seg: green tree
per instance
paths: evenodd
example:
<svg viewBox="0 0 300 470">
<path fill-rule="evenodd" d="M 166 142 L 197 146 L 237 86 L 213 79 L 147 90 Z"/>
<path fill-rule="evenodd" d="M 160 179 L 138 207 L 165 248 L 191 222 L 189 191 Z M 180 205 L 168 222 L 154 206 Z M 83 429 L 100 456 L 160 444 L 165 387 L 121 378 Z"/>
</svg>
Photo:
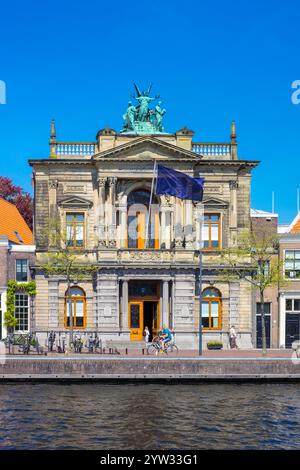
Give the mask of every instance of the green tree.
<svg viewBox="0 0 300 470">
<path fill-rule="evenodd" d="M 243 279 L 249 283 L 254 291 L 259 293 L 261 322 L 262 328 L 262 354 L 266 356 L 266 335 L 265 312 L 265 293 L 267 288 L 276 288 L 278 289 L 287 283 L 283 273 L 283 264 L 279 256 L 279 240 L 277 235 L 261 231 L 259 234 L 252 230 L 247 230 L 238 237 L 236 246 L 223 250 L 222 255 L 222 264 L 224 269 L 222 277 L 224 277 L 228 280 Z"/>
<path fill-rule="evenodd" d="M 74 326 L 71 293 L 71 284 L 80 280 L 89 279 L 98 269 L 96 263 L 90 261 L 87 256 L 87 252 L 84 248 L 78 249 L 72 248 L 73 233 L 68 234 L 62 225 L 59 217 L 54 217 L 49 220 L 46 230 L 39 239 L 49 248 L 47 252 L 43 257 L 38 264 L 42 271 L 48 276 L 57 275 L 65 277 L 67 285 L 68 301 L 68 309 L 70 318 L 69 333 L 69 348 L 73 347 L 73 339 Z"/>
</svg>

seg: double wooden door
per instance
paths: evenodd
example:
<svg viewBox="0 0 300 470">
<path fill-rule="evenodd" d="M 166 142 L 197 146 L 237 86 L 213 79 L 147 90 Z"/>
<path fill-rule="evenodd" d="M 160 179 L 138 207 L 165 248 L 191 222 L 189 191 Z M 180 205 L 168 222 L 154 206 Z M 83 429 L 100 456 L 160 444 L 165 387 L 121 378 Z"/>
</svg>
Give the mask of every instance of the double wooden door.
<svg viewBox="0 0 300 470">
<path fill-rule="evenodd" d="M 154 336 L 158 334 L 159 326 L 159 303 L 156 301 L 130 301 L 128 305 L 128 316 L 129 314 L 128 322 L 130 330 L 130 341 L 143 341 L 143 334 L 145 326 L 148 326 L 150 330 L 150 333 Z M 150 315 L 151 321 L 151 325 L 149 322 L 149 310 L 147 317 L 147 322 L 145 325 L 145 310 L 151 308 L 152 312 Z"/>
</svg>

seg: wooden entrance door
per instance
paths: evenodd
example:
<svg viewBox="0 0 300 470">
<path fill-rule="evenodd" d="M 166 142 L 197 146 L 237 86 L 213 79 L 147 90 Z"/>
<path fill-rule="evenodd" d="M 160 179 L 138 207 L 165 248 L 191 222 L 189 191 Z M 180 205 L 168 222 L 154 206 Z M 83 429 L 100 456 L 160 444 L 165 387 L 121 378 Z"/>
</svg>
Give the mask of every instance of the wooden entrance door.
<svg viewBox="0 0 300 470">
<path fill-rule="evenodd" d="M 130 301 L 128 311 L 129 317 L 130 339 L 130 340 L 135 341 L 139 341 L 143 340 L 143 327 L 144 329 L 143 320 L 143 302 L 141 301 Z"/>
<path fill-rule="evenodd" d="M 153 337 L 158 335 L 160 328 L 160 317 L 159 306 L 159 302 L 157 301 L 158 302 L 153 302 L 153 308 L 152 327 Z"/>
</svg>

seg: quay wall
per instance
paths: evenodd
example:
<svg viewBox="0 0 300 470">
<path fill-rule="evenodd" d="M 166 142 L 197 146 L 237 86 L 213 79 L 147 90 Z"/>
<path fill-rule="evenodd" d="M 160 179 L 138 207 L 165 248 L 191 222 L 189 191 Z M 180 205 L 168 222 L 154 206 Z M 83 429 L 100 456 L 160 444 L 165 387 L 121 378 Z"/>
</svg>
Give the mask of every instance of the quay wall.
<svg viewBox="0 0 300 470">
<path fill-rule="evenodd" d="M 203 358 L 174 359 L 132 358 L 99 358 L 83 357 L 79 358 L 69 357 L 60 358 L 32 357 L 11 357 L 0 359 L 0 381 L 13 380 L 117 380 L 125 379 L 130 380 L 222 380 L 300 380 L 300 359 L 274 358 L 207 359 Z"/>
</svg>

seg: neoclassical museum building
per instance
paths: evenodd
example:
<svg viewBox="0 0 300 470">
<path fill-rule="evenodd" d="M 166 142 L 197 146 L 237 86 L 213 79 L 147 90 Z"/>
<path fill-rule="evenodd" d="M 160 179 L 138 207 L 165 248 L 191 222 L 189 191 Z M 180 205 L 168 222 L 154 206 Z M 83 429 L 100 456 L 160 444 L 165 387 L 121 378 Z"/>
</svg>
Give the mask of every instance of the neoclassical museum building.
<svg viewBox="0 0 300 470">
<path fill-rule="evenodd" d="M 49 249 L 42 234 L 51 217 L 58 217 L 65 229 L 70 241 L 69 247 L 84 262 L 88 261 L 97 266 L 97 271 L 73 282 L 71 290 L 75 330 L 79 332 L 98 332 L 103 341 L 108 339 L 133 341 L 142 340 L 144 327 L 148 326 L 154 336 L 164 323 L 174 330 L 177 344 L 184 349 L 197 348 L 199 337 L 199 247 L 198 242 L 202 233 L 203 255 L 202 304 L 203 345 L 209 340 L 221 340 L 227 347 L 229 325 L 234 325 L 238 333 L 239 346 L 247 348 L 252 347 L 253 316 L 252 311 L 252 296 L 246 281 L 222 281 L 220 258 L 221 248 L 235 245 L 238 233 L 250 226 L 250 201 L 251 171 L 259 162 L 238 158 L 235 122 L 231 123 L 231 134 L 228 142 L 193 142 L 193 131 L 185 127 L 174 133 L 167 133 L 163 127 L 164 110 L 159 102 L 151 107 L 151 87 L 143 92 L 136 86 L 136 106 L 129 102 L 122 131 L 118 132 L 110 128 L 101 129 L 93 142 L 63 142 L 57 140 L 54 120 L 51 129 L 49 158 L 29 160 L 33 172 L 35 207 L 36 278 L 37 287 L 35 329 L 41 337 L 51 330 L 67 332 L 69 327 L 67 283 L 63 275 L 46 275 L 40 266 Z M 153 180 L 154 161 L 160 164 L 195 177 L 205 177 L 202 224 L 200 220 L 202 204 L 167 196 L 156 196 L 154 187 L 150 218 L 148 211 Z"/>
</svg>

